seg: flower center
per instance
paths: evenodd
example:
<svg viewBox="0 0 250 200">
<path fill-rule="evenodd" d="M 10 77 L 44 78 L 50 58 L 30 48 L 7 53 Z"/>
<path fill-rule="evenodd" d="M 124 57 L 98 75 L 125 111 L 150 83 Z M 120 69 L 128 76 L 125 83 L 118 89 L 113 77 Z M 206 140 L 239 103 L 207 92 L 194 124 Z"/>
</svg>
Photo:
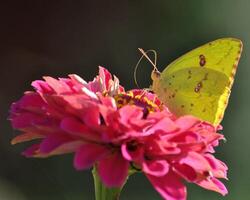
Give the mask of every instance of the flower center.
<svg viewBox="0 0 250 200">
<path fill-rule="evenodd" d="M 143 91 L 138 92 L 130 91 L 126 93 L 121 93 L 115 96 L 114 97 L 115 100 L 118 108 L 120 108 L 126 105 L 135 105 L 143 108 L 144 117 L 146 117 L 149 113 L 158 111 L 162 110 L 162 105 L 158 105 L 156 102 L 156 98 L 152 100 L 147 96 L 148 92 L 146 92 L 142 90 Z"/>
</svg>

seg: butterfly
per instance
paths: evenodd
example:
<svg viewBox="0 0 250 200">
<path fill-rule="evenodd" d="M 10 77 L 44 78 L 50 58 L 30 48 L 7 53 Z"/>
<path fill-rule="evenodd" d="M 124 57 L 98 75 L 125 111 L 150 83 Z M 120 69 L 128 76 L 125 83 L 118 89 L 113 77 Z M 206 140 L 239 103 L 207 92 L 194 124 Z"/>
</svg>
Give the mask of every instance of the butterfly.
<svg viewBox="0 0 250 200">
<path fill-rule="evenodd" d="M 223 38 L 208 43 L 193 50 L 185 54 L 174 61 L 165 68 L 162 73 L 155 69 L 151 75 L 153 81 L 152 86 L 152 90 L 157 94 L 159 98 L 176 116 L 180 116 L 189 114 L 197 117 L 214 125 L 219 125 L 224 115 L 225 110 L 227 106 L 234 78 L 242 50 L 243 44 L 239 39 L 233 38 Z"/>
</svg>

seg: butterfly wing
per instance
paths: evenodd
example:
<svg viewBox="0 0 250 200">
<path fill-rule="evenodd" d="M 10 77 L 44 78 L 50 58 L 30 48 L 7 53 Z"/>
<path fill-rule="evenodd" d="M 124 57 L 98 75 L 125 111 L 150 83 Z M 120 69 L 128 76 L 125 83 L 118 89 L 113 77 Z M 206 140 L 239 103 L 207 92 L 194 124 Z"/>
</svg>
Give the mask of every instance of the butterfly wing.
<svg viewBox="0 0 250 200">
<path fill-rule="evenodd" d="M 158 79 L 153 80 L 153 89 L 158 95 L 161 100 L 168 106 L 170 110 L 178 116 L 190 114 L 217 125 L 221 122 L 227 105 L 236 70 L 240 57 L 242 49 L 242 44 L 240 40 L 233 38 L 222 38 L 206 44 L 191 51 L 185 54 L 170 64 L 161 74 Z"/>
</svg>

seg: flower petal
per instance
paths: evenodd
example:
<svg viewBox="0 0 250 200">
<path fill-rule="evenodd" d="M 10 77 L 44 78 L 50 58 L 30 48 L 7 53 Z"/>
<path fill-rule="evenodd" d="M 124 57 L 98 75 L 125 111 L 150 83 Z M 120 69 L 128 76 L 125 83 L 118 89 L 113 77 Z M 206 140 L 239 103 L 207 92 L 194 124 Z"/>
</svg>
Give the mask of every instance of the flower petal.
<svg viewBox="0 0 250 200">
<path fill-rule="evenodd" d="M 211 170 L 211 168 L 207 160 L 201 154 L 194 152 L 188 152 L 186 156 L 180 159 L 179 162 L 181 164 L 185 164 L 193 168 L 198 174 L 206 176 Z"/>
<path fill-rule="evenodd" d="M 205 179 L 199 182 L 197 182 L 198 185 L 206 189 L 214 191 L 219 193 L 223 195 L 224 197 L 228 192 L 228 191 L 224 184 L 222 182 L 215 178 L 208 178 L 210 179 Z"/>
<path fill-rule="evenodd" d="M 124 183 L 128 175 L 129 163 L 129 162 L 124 159 L 120 153 L 116 153 L 112 155 L 111 155 L 104 159 L 99 162 L 98 167 L 98 172 L 101 179 L 104 184 L 108 187 L 121 187 Z"/>
<path fill-rule="evenodd" d="M 158 177 L 150 175 L 147 175 L 148 178 L 151 183 L 154 187 L 160 194 L 164 199 L 169 200 L 186 200 L 186 188 L 182 182 L 180 181 L 180 177 L 172 172 L 169 172 L 168 174 L 162 177 Z"/>
<path fill-rule="evenodd" d="M 55 92 L 55 93 L 59 94 L 70 93 L 71 91 L 71 90 L 68 85 L 64 82 L 53 78 L 48 76 L 45 76 L 43 77 L 44 79 Z"/>
<path fill-rule="evenodd" d="M 24 149 L 26 150 L 22 152 L 22 155 L 26 157 L 35 157 L 39 150 L 40 144 L 33 144 L 33 145 L 26 149 Z"/>
<path fill-rule="evenodd" d="M 228 168 L 225 163 L 224 163 L 221 161 L 217 159 L 212 155 L 210 154 L 206 154 L 205 157 L 208 161 L 213 170 L 212 172 L 214 177 L 219 178 L 226 178 L 227 180 L 227 172 Z"/>
<path fill-rule="evenodd" d="M 54 91 L 53 90 L 49 85 L 49 84 L 44 81 L 40 80 L 35 80 L 37 81 L 33 81 L 31 85 L 36 89 L 36 91 L 47 94 L 52 94 Z"/>
<path fill-rule="evenodd" d="M 94 141 L 100 141 L 100 135 L 92 130 L 88 127 L 82 123 L 78 120 L 72 117 L 69 117 L 62 120 L 60 126 L 63 130 L 73 135 L 82 137 L 84 139 Z"/>
<path fill-rule="evenodd" d="M 141 108 L 135 106 L 131 106 L 127 105 L 123 107 L 119 110 L 120 117 L 119 121 L 124 125 L 129 125 L 131 120 L 137 119 L 141 119 L 143 117 L 143 113 Z"/>
<path fill-rule="evenodd" d="M 142 160 L 143 156 L 143 148 L 135 146 L 133 146 L 129 144 L 122 144 L 121 149 L 122 155 L 125 159 L 129 161 L 133 161 L 135 162 L 141 160 Z"/>
<path fill-rule="evenodd" d="M 14 113 L 19 112 L 22 110 L 28 111 L 36 113 L 43 113 L 43 107 L 46 105 L 44 101 L 38 93 L 32 92 L 25 92 L 25 94 L 20 100 L 15 103 L 14 102 L 11 106 L 11 113 Z"/>
<path fill-rule="evenodd" d="M 101 80 L 101 82 L 102 82 L 105 89 L 103 90 L 108 90 L 110 86 L 110 81 L 112 80 L 112 76 L 108 70 L 100 66 L 99 67 L 99 76 Z"/>
<path fill-rule="evenodd" d="M 92 107 L 85 108 L 82 113 L 82 117 L 81 117 L 83 121 L 87 126 L 92 127 L 94 126 L 95 127 L 99 125 L 100 125 L 100 113 L 98 107 L 94 106 L 90 106 Z"/>
<path fill-rule="evenodd" d="M 155 123 L 151 128 L 147 130 L 145 135 L 150 135 L 158 131 L 162 131 L 163 133 L 163 135 L 167 133 L 170 133 L 176 130 L 177 130 L 178 127 L 175 124 L 170 118 L 166 118 L 166 117 L 162 119 Z"/>
<path fill-rule="evenodd" d="M 71 142 L 72 140 L 71 138 L 67 136 L 62 134 L 63 133 L 56 133 L 48 135 L 45 139 L 43 139 L 40 145 L 40 152 L 44 154 L 47 154 L 59 147 L 61 145 L 68 142 Z"/>
<path fill-rule="evenodd" d="M 88 143 L 90 144 L 85 144 L 80 147 L 76 152 L 74 159 L 74 166 L 77 170 L 81 170 L 90 168 L 92 166 L 100 159 L 107 155 L 109 153 L 108 148 L 102 145 L 94 144 Z"/>
<path fill-rule="evenodd" d="M 76 141 L 72 141 L 66 142 L 62 144 L 56 148 L 52 149 L 54 150 L 48 153 L 50 154 L 44 154 L 45 157 L 45 155 L 47 156 L 51 156 L 65 154 L 75 152 L 78 148 L 79 150 L 79 147 L 83 145 L 83 142 L 78 140 L 74 140 Z"/>
<path fill-rule="evenodd" d="M 180 130 L 181 131 L 185 131 L 202 122 L 197 118 L 193 116 L 189 115 L 186 116 L 183 116 L 179 118 L 176 120 L 176 124 L 179 126 Z"/>
<path fill-rule="evenodd" d="M 174 171 L 179 175 L 186 180 L 190 182 L 195 182 L 195 181 L 197 178 L 197 174 L 195 170 L 193 168 L 186 164 L 176 164 L 174 167 Z"/>
<path fill-rule="evenodd" d="M 69 74 L 69 78 L 70 77 L 72 81 L 77 82 L 75 83 L 79 84 L 83 86 L 87 85 L 87 82 L 79 76 L 75 74 Z"/>
<path fill-rule="evenodd" d="M 169 165 L 166 160 L 157 160 L 153 161 L 147 161 L 143 162 L 142 169 L 145 173 L 155 176 L 159 177 L 163 176 L 167 174 L 169 170 Z"/>
<path fill-rule="evenodd" d="M 46 122 L 46 120 L 44 116 L 39 115 L 28 112 L 24 112 L 19 115 L 16 115 L 16 116 L 12 118 L 12 127 L 16 129 L 22 129 L 34 126 L 38 124 L 42 124 L 42 123 Z"/>
<path fill-rule="evenodd" d="M 43 135 L 31 132 L 26 132 L 28 133 L 24 133 L 17 136 L 11 140 L 11 144 L 14 145 L 18 143 L 29 141 L 36 139 L 44 138 L 46 136 L 43 136 Z"/>
</svg>

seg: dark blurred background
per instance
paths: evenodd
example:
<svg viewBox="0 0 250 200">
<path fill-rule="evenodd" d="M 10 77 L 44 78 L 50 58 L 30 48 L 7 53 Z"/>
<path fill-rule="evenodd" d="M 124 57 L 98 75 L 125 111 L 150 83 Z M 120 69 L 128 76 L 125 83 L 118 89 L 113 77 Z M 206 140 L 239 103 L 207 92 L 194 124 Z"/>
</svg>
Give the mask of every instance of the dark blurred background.
<svg viewBox="0 0 250 200">
<path fill-rule="evenodd" d="M 90 81 L 97 73 L 99 64 L 104 66 L 119 77 L 122 85 L 129 89 L 136 87 L 132 78 L 134 67 L 139 57 L 138 46 L 147 49 L 155 49 L 158 53 L 159 60 L 158 65 L 161 70 L 165 68 L 166 64 L 189 50 L 214 39 L 225 37 L 238 37 L 244 42 L 244 49 L 227 111 L 222 124 L 227 141 L 218 148 L 217 156 L 226 162 L 229 167 L 229 181 L 225 181 L 230 194 L 224 198 L 218 194 L 201 189 L 197 186 L 189 185 L 188 196 L 190 200 L 221 200 L 250 200 L 250 135 L 249 131 L 250 127 L 250 92 L 249 87 L 250 63 L 249 59 L 250 47 L 250 0 L 225 0 L 215 1 L 195 0 L 185 1 L 181 0 L 135 1 L 75 1 L 58 0 L 50 1 L 46 0 L 24 1 L 1 1 L 0 6 L 0 107 L 1 114 L 0 159 L 0 200 L 90 200 L 94 199 L 93 183 L 90 171 L 76 172 L 72 165 L 72 155 L 63 156 L 46 159 L 25 159 L 20 154 L 26 145 L 10 146 L 10 140 L 17 132 L 13 131 L 7 118 L 10 104 L 22 96 L 23 92 L 31 89 L 30 82 L 45 75 L 56 77 L 63 77 L 71 73 L 75 73 Z M 161 199 L 144 177 L 138 174 L 130 178 L 122 194 L 122 200 L 151 200 Z M 138 72 L 138 81 L 142 87 L 148 87 L 150 83 L 150 76 L 151 66 L 143 62 Z"/>
</svg>

